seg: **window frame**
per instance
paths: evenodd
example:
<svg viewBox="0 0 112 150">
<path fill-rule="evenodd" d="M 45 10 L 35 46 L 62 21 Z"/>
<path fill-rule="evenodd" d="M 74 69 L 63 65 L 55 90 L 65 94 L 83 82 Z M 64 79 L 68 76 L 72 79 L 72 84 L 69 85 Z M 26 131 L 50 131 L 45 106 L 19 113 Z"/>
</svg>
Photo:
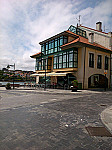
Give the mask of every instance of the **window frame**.
<svg viewBox="0 0 112 150">
<path fill-rule="evenodd" d="M 89 53 L 89 66 L 90 68 L 94 68 L 94 53 Z"/>
<path fill-rule="evenodd" d="M 105 56 L 105 68 L 104 66 L 105 70 L 107 70 L 109 69 L 109 57 L 107 56 Z"/>
<path fill-rule="evenodd" d="M 97 55 L 97 69 L 102 69 L 102 55 Z"/>
</svg>

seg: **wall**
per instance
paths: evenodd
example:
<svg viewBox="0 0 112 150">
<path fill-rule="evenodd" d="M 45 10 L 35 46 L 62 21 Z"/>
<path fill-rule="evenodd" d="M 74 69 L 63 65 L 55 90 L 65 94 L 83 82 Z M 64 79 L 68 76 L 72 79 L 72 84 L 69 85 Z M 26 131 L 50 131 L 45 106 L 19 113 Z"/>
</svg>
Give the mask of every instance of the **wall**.
<svg viewBox="0 0 112 150">
<path fill-rule="evenodd" d="M 87 88 L 88 88 L 88 79 L 91 75 L 96 74 L 100 74 L 104 75 L 104 72 L 105 68 L 104 70 L 105 60 L 105 56 L 108 56 L 110 59 L 110 54 L 108 53 L 93 49 L 89 48 L 86 48 L 86 58 L 85 69 L 86 67 L 85 76 L 85 82 L 84 87 Z M 94 68 L 89 67 L 89 53 L 93 53 L 94 55 Z M 97 55 L 102 55 L 102 69 L 97 69 Z M 109 64 L 109 68 L 107 72 L 108 84 L 110 87 L 110 62 Z"/>
<path fill-rule="evenodd" d="M 109 49 L 111 49 L 112 42 L 110 41 L 112 41 L 112 37 L 111 33 L 106 34 L 108 33 L 99 32 L 94 30 L 93 30 L 83 27 L 78 27 L 86 31 L 87 37 L 89 40 L 90 42 L 90 38 L 89 33 L 94 33 L 94 42 L 95 42 Z"/>
</svg>

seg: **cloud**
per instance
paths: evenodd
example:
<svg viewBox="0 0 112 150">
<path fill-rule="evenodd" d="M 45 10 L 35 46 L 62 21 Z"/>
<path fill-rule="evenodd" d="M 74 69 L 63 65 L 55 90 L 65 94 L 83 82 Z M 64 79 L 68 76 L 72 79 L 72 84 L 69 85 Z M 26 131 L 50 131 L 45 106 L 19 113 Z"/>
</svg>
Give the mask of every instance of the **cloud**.
<svg viewBox="0 0 112 150">
<path fill-rule="evenodd" d="M 93 6 L 93 2 L 92 4 L 88 2 L 88 4 L 86 0 L 64 0 L 62 1 L 58 0 L 52 1 L 54 0 L 0 0 L 0 36 L 0 68 L 5 67 L 10 63 L 11 64 L 16 63 L 16 69 L 34 70 L 35 62 L 35 60 L 31 59 L 30 56 L 40 51 L 40 47 L 39 42 L 56 34 L 63 31 L 68 29 L 68 28 L 71 24 L 76 25 L 77 21 L 78 15 L 81 15 L 81 21 L 84 25 L 88 26 L 93 27 L 97 21 L 103 21 L 108 28 L 110 28 L 110 20 L 111 9 L 107 9 L 111 7 L 111 0 L 103 1 L 95 1 L 94 4 L 94 8 Z"/>
</svg>

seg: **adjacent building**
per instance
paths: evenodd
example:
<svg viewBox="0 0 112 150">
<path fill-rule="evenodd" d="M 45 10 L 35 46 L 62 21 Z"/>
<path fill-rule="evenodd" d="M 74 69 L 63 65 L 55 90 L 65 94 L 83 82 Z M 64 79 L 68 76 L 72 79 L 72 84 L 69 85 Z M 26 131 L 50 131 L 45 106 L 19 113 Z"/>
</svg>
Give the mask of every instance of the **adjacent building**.
<svg viewBox="0 0 112 150">
<path fill-rule="evenodd" d="M 93 88 L 97 88 L 106 87 L 104 86 L 110 87 L 111 76 L 111 72 L 110 70 L 111 66 L 111 62 L 110 60 L 112 52 L 111 47 L 112 47 L 111 40 L 111 33 L 108 34 L 103 32 L 98 29 L 95 30 L 93 29 L 82 26 L 78 26 L 76 27 L 71 25 L 67 31 L 62 32 L 39 43 L 41 46 L 41 52 L 38 53 L 31 56 L 31 58 L 35 58 L 36 60 L 36 67 L 35 65 L 36 75 L 35 73 L 37 84 L 39 81 L 39 77 L 45 76 L 45 75 L 50 78 L 51 85 L 52 84 L 54 84 L 58 86 L 62 86 L 67 85 L 69 88 L 69 86 L 74 79 L 77 79 L 79 84 L 80 88 L 84 89 Z M 97 23 L 97 29 L 101 24 L 102 23 Z"/>
</svg>

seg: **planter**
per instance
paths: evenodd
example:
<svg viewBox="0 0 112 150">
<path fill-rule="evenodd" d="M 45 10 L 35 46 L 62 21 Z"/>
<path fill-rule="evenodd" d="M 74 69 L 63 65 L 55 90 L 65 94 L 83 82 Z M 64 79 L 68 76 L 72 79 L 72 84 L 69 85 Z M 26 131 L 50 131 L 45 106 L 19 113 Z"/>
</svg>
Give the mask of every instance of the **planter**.
<svg viewBox="0 0 112 150">
<path fill-rule="evenodd" d="M 77 92 L 77 89 L 72 89 L 72 92 Z"/>
<path fill-rule="evenodd" d="M 9 90 L 11 89 L 11 84 L 9 83 L 7 83 L 5 87 L 8 91 Z"/>
<path fill-rule="evenodd" d="M 10 90 L 12 88 L 10 87 L 6 87 L 7 90 Z"/>
</svg>

